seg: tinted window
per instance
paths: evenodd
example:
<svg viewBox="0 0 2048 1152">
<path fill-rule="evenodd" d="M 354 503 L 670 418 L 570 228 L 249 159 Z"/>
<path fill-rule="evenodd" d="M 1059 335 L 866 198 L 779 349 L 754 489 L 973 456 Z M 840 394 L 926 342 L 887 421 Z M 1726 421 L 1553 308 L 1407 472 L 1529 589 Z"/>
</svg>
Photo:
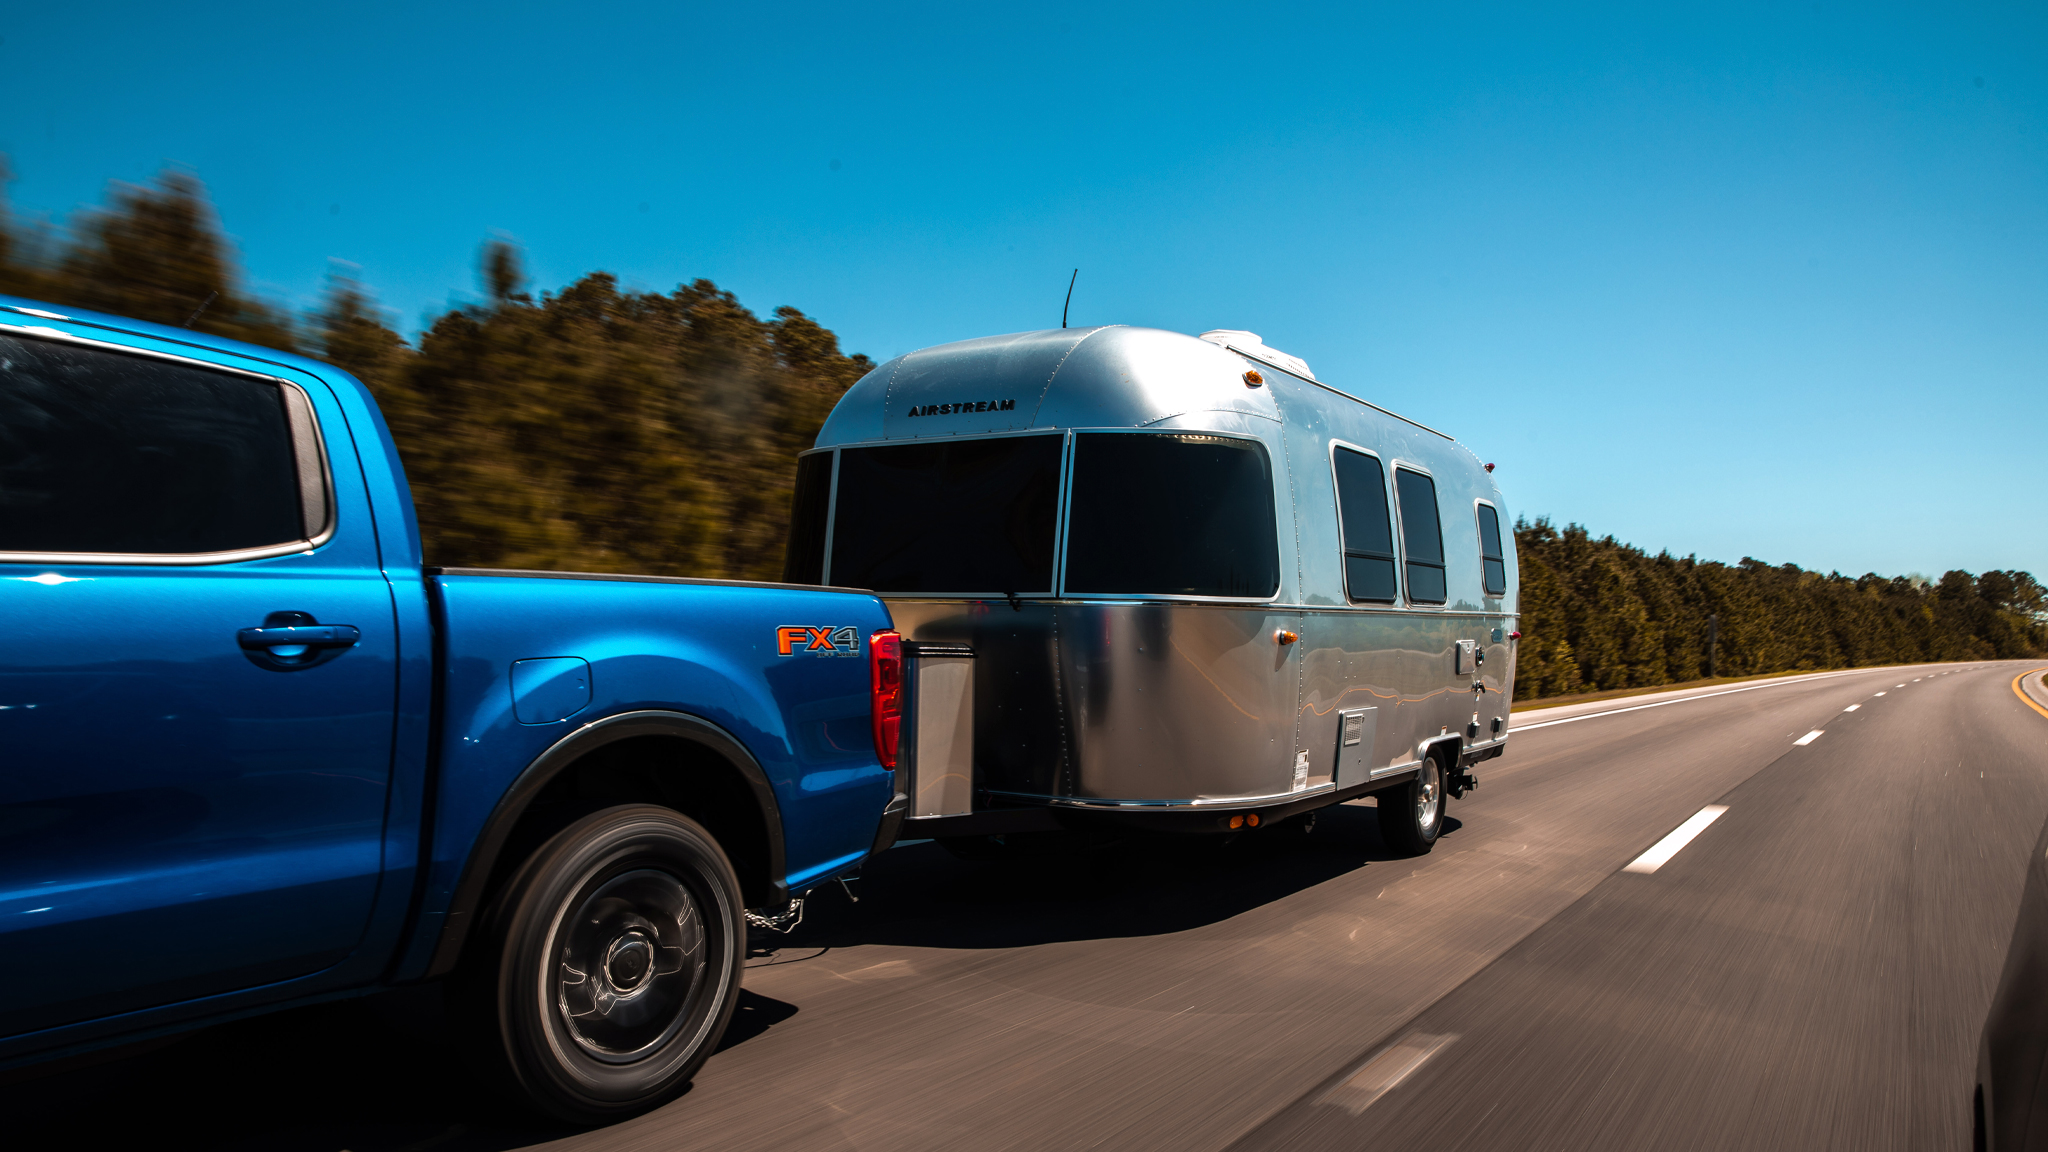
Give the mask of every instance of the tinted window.
<svg viewBox="0 0 2048 1152">
<path fill-rule="evenodd" d="M 278 544 L 305 538 L 295 460 L 281 388 L 274 383 L 157 360 L 0 335 L 0 551 L 165 554 L 216 552 Z"/>
<path fill-rule="evenodd" d="M 1359 452 L 1338 448 L 1334 455 L 1346 585 L 1349 598 L 1355 602 L 1392 602 L 1396 597 L 1395 557 L 1383 469 L 1379 460 Z"/>
<path fill-rule="evenodd" d="M 1397 468 L 1396 487 L 1401 515 L 1405 573 L 1410 601 L 1417 603 L 1440 604 L 1447 600 L 1440 522 L 1433 480 L 1424 474 Z"/>
<path fill-rule="evenodd" d="M 895 593 L 953 593 L 979 595 L 1051 591 L 1061 446 L 1059 435 L 926 442 L 842 450 L 829 579 L 835 584 Z"/>
<path fill-rule="evenodd" d="M 1172 434 L 1083 434 L 1076 437 L 1070 505 L 1065 590 L 1078 593 L 1269 597 L 1278 591 L 1277 537 L 1271 472 L 1264 449 L 1254 442 L 1204 435 Z"/>
<path fill-rule="evenodd" d="M 783 581 L 789 583 L 822 584 L 825 539 L 829 501 L 832 453 L 828 451 L 799 457 L 790 516 L 790 534 L 787 546 Z"/>
<path fill-rule="evenodd" d="M 1506 573 L 1497 512 L 1492 506 L 1481 504 L 1477 506 L 1484 586 L 1487 596 L 1503 596 L 1506 592 Z"/>
</svg>

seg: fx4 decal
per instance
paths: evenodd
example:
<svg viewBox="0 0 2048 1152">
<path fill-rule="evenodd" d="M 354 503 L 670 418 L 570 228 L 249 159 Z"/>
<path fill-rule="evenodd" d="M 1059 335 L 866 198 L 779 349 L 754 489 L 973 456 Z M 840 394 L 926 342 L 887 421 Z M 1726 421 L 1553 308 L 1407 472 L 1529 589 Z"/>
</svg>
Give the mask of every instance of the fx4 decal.
<svg viewBox="0 0 2048 1152">
<path fill-rule="evenodd" d="M 854 626 L 824 627 L 796 626 L 780 626 L 775 631 L 778 655 L 785 656 L 814 653 L 825 656 L 856 656 L 860 654 L 859 632 Z"/>
</svg>

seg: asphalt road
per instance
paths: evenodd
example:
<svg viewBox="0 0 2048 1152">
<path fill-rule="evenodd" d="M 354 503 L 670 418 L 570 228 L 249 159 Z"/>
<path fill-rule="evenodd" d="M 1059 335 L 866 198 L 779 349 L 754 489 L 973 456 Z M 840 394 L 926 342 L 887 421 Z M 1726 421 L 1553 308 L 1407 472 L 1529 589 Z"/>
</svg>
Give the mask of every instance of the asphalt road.
<svg viewBox="0 0 2048 1152">
<path fill-rule="evenodd" d="M 533 1126 L 478 1092 L 441 1028 L 432 992 L 397 994 L 225 1025 L 155 1050 L 0 1086 L 11 1133 L 93 1143 L 277 1149 L 910 1149 L 1231 1149 L 1968 1148 L 1967 1104 L 1976 1040 L 2012 927 L 2026 855 L 2048 814 L 2048 722 L 2011 688 L 2027 665 L 1994 663 L 1864 671 L 1530 712 L 1428 857 L 1394 858 L 1362 803 L 1325 812 L 1312 835 L 1284 825 L 1227 844 L 1133 845 L 1035 862 L 961 863 L 931 844 L 897 848 L 869 866 L 856 905 L 822 892 L 794 935 L 758 939 L 736 1028 L 684 1097 L 649 1116 L 595 1132 Z M 1624 869 L 1709 805 L 1726 809 L 1652 872 Z"/>
</svg>

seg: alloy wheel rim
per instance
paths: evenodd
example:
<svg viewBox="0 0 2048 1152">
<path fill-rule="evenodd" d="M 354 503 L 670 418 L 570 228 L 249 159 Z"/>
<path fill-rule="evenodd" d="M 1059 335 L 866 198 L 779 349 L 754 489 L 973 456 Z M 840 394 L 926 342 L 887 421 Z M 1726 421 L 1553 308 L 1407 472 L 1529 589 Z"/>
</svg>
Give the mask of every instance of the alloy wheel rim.
<svg viewBox="0 0 2048 1152">
<path fill-rule="evenodd" d="M 710 942 L 699 903 L 688 886 L 665 870 L 640 869 L 616 875 L 589 889 L 561 924 L 558 950 L 551 968 L 554 1006 L 564 1031 L 586 1054 L 606 1063 L 629 1063 L 665 1045 L 691 1017 L 708 984 Z"/>
<path fill-rule="evenodd" d="M 1426 832 L 1434 828 L 1440 815 L 1442 802 L 1441 770 L 1435 758 L 1426 760 L 1418 778 L 1418 786 L 1415 804 L 1417 826 Z"/>
</svg>

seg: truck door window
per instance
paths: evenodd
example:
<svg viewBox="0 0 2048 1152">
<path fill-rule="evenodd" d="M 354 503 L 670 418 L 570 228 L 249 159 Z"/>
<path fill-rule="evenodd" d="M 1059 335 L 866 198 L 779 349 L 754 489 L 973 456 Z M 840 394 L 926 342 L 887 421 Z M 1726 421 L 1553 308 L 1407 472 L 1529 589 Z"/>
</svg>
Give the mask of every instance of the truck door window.
<svg viewBox="0 0 2048 1152">
<path fill-rule="evenodd" d="M 1480 503 L 1477 507 L 1484 590 L 1487 596 L 1503 596 L 1506 592 L 1506 579 L 1504 558 L 1497 511 L 1490 505 Z"/>
<path fill-rule="evenodd" d="M 284 390 L 277 383 L 170 362 L 0 334 L 0 552 L 49 553 L 186 554 L 243 550 L 307 539 L 321 528 L 305 524 L 305 514 L 324 507 L 325 497 L 301 504 L 299 465 Z"/>
<path fill-rule="evenodd" d="M 1065 590 L 1070 593 L 1267 598 L 1278 592 L 1279 563 L 1272 475 L 1264 447 L 1253 441 L 1198 434 L 1083 433 L 1076 436 L 1070 500 Z"/>
<path fill-rule="evenodd" d="M 1405 575 L 1410 602 L 1425 604 L 1446 603 L 1446 584 L 1440 522 L 1433 480 L 1425 474 L 1397 468 L 1395 474 L 1401 521 Z"/>
<path fill-rule="evenodd" d="M 1050 593 L 1052 588 L 1062 438 L 1058 434 L 923 442 L 842 450 L 828 579 L 834 584 L 889 593 L 999 596 L 1009 593 Z"/>
<path fill-rule="evenodd" d="M 1396 597 L 1395 557 L 1384 474 L 1380 461 L 1372 456 L 1340 447 L 1335 450 L 1335 470 L 1347 592 L 1352 602 L 1392 602 Z"/>
</svg>

